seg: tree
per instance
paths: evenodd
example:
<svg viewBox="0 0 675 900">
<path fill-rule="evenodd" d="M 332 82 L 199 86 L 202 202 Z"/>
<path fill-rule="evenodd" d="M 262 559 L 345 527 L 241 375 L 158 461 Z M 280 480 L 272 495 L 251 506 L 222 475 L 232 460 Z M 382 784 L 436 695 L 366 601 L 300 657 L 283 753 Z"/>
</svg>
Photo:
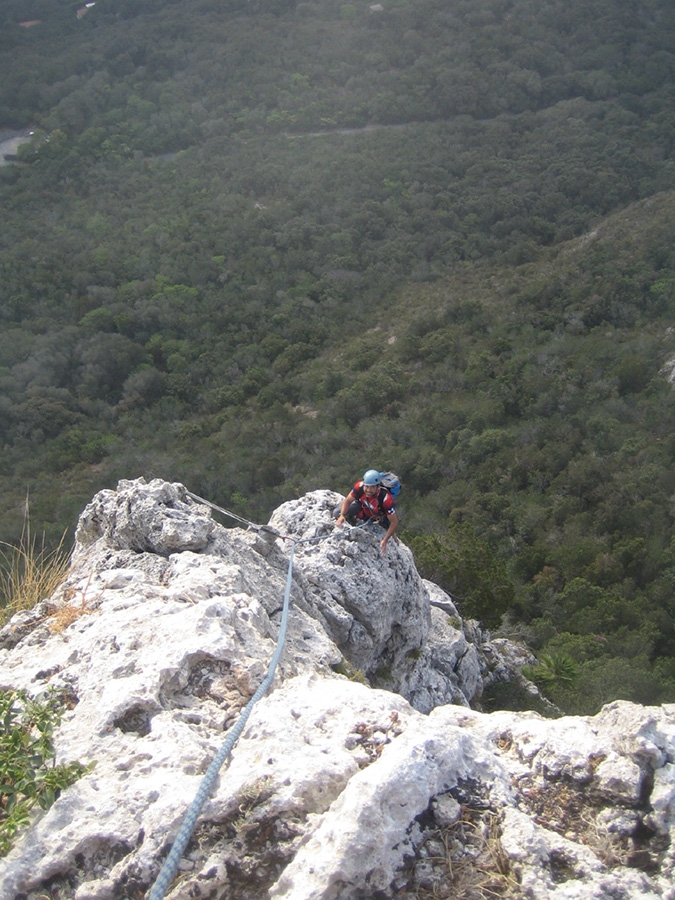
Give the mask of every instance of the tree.
<svg viewBox="0 0 675 900">
<path fill-rule="evenodd" d="M 437 583 L 454 598 L 463 615 L 478 619 L 488 627 L 495 627 L 500 624 L 514 597 L 514 587 L 506 572 L 506 567 L 498 561 L 488 545 L 475 537 L 469 525 L 457 524 L 444 534 L 416 536 L 409 540 L 418 569 L 424 577 Z"/>
</svg>

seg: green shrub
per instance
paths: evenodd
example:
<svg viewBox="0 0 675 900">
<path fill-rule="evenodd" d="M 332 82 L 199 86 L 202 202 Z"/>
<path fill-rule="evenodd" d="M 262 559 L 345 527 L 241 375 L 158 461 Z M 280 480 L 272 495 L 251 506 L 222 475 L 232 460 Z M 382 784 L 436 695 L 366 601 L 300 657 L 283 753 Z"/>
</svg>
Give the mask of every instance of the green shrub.
<svg viewBox="0 0 675 900">
<path fill-rule="evenodd" d="M 63 698 L 54 691 L 30 698 L 25 691 L 0 690 L 0 857 L 7 854 L 18 831 L 29 823 L 31 812 L 36 806 L 44 810 L 50 807 L 63 789 L 74 783 L 87 769 L 79 762 L 56 765 L 54 761 L 53 731 L 60 721 L 63 708 Z"/>
<path fill-rule="evenodd" d="M 422 576 L 436 583 L 451 595 L 458 605 L 463 616 L 479 619 L 486 627 L 497 627 L 514 598 L 514 587 L 507 574 L 504 566 L 495 556 L 488 545 L 476 537 L 469 526 L 462 524 L 452 526 L 446 534 L 420 535 L 407 539 L 413 551 L 417 567 Z"/>
<path fill-rule="evenodd" d="M 547 690 L 556 685 L 560 685 L 564 687 L 570 687 L 576 682 L 578 675 L 578 668 L 572 658 L 563 653 L 547 653 L 541 655 L 536 665 L 525 670 L 524 674 L 535 682 L 541 688 Z"/>
</svg>

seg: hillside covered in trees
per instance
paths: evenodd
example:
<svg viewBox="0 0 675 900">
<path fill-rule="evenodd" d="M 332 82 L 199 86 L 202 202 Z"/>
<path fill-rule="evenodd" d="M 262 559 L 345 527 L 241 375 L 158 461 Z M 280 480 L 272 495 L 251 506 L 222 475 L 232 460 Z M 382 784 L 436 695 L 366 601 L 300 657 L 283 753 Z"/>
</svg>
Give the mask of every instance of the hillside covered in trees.
<svg viewBox="0 0 675 900">
<path fill-rule="evenodd" d="M 87 9 L 55 0 L 0 0 L 0 133 L 34 132 L 14 163 L 0 167 L 0 541 L 19 541 L 28 494 L 33 531 L 56 543 L 94 492 L 123 478 L 161 476 L 253 520 L 263 522 L 279 503 L 319 487 L 345 491 L 365 467 L 393 468 L 405 483 L 400 507 L 405 535 L 423 572 L 453 592 L 464 613 L 523 637 L 540 657 L 533 675 L 565 712 L 591 712 L 617 696 L 647 703 L 675 700 L 675 390 L 675 8 L 669 0 L 383 0 L 382 4 L 272 0 L 99 0 Z"/>
</svg>

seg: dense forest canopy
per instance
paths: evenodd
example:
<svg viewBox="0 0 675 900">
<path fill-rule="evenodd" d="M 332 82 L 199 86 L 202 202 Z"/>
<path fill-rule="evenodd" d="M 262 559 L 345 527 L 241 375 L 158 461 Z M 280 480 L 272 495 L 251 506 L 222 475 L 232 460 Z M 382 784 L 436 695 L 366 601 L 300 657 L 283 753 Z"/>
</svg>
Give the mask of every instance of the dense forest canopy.
<svg viewBox="0 0 675 900">
<path fill-rule="evenodd" d="M 406 536 L 423 571 L 455 593 L 464 613 L 523 636 L 540 656 L 534 675 L 563 709 L 590 712 L 617 695 L 648 703 L 675 699 L 675 545 L 671 543 L 675 502 L 675 321 L 675 6 L 665 0 L 407 0 L 366 3 L 215 0 L 99 0 L 92 6 L 42 0 L 0 0 L 0 136 L 32 130 L 15 163 L 0 168 L 0 493 L 0 541 L 18 541 L 27 493 L 35 529 L 56 542 L 95 490 L 141 475 L 167 478 L 259 522 L 280 502 L 323 486 L 344 492 L 365 466 L 394 468 L 405 483 L 400 505 Z"/>
</svg>

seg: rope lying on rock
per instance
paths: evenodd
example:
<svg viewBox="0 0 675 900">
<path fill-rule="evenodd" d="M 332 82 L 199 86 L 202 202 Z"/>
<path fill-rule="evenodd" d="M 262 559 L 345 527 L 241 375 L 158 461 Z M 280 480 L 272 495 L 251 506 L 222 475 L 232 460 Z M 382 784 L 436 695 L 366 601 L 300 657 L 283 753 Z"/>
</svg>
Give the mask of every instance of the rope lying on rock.
<svg viewBox="0 0 675 900">
<path fill-rule="evenodd" d="M 201 497 L 189 491 L 186 491 L 188 497 L 197 502 L 204 505 L 256 530 L 266 532 L 276 536 L 281 537 L 281 535 L 269 526 L 262 526 L 254 523 Z"/>
<path fill-rule="evenodd" d="M 279 635 L 275 652 L 270 662 L 266 676 L 244 709 L 208 768 L 200 784 L 198 791 L 185 816 L 170 852 L 148 896 L 148 900 L 162 900 L 175 876 L 180 861 L 194 829 L 199 815 L 213 788 L 219 771 L 245 726 L 253 707 L 265 693 L 273 680 L 276 668 L 282 653 L 285 641 L 292 582 L 292 571 L 295 546 L 295 541 L 291 548 Z"/>
<path fill-rule="evenodd" d="M 197 792 L 182 822 L 171 849 L 153 886 L 148 895 L 147 900 L 163 900 L 176 874 L 180 861 L 192 835 L 198 818 L 212 791 L 220 769 L 230 754 L 237 740 L 243 731 L 254 705 L 262 698 L 271 684 L 284 647 L 285 642 L 292 584 L 293 562 L 296 545 L 325 539 L 337 534 L 334 531 L 317 537 L 297 539 L 280 535 L 273 529 L 266 526 L 257 526 L 189 492 L 187 496 L 258 530 L 263 530 L 292 543 L 283 602 L 282 614 L 277 644 L 264 679 L 239 716 L 220 749 L 212 761 L 203 777 Z M 370 523 L 366 520 L 359 528 Z"/>
</svg>

